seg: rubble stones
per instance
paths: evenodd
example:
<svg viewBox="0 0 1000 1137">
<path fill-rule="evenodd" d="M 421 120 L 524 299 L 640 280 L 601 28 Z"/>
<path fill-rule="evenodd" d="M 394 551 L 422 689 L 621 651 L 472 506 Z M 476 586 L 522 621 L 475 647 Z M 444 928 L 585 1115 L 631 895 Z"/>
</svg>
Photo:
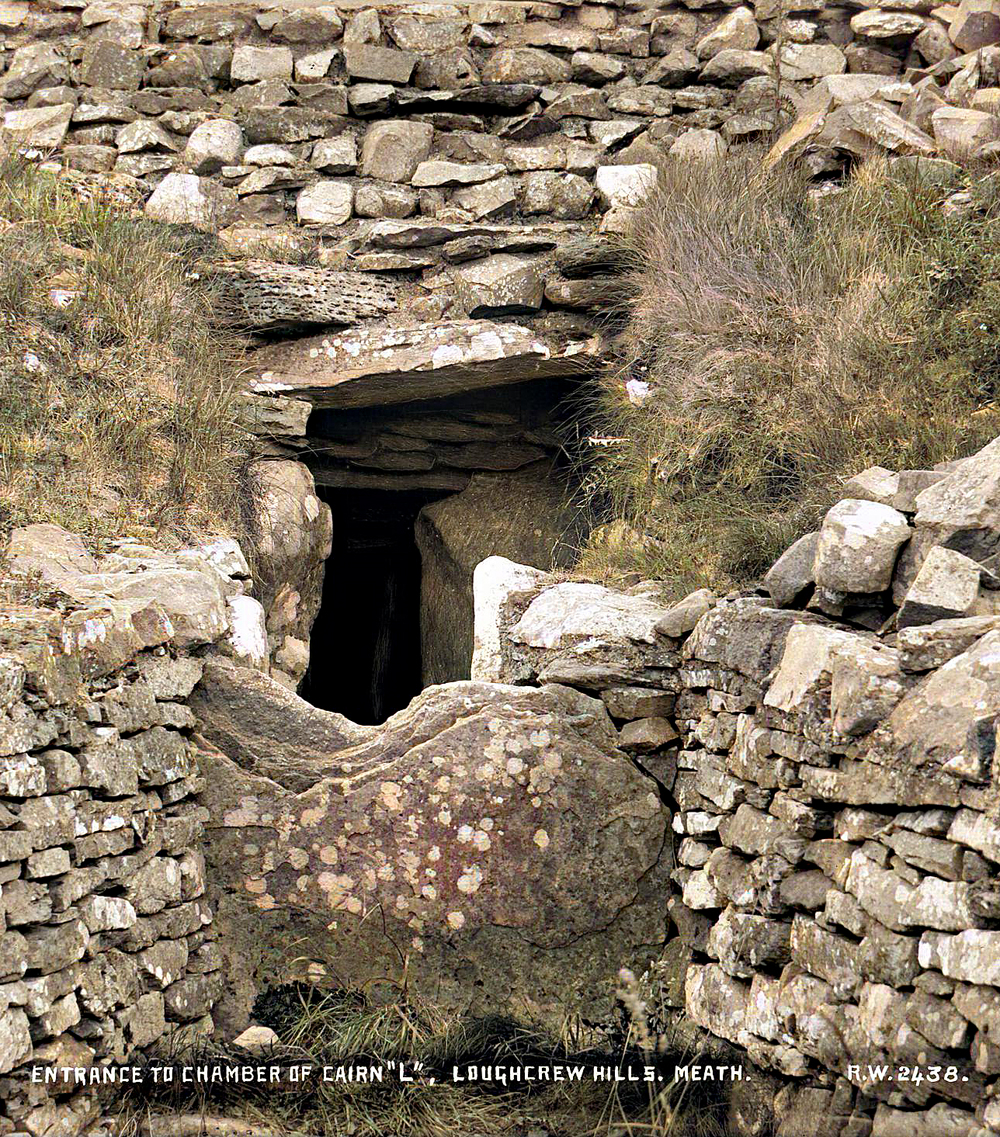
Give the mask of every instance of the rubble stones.
<svg viewBox="0 0 1000 1137">
<path fill-rule="evenodd" d="M 890 507 L 873 502 L 847 499 L 834 506 L 824 518 L 817 544 L 814 574 L 817 585 L 836 592 L 853 593 L 868 593 L 881 591 L 889 586 L 899 549 L 909 537 L 911 531 L 905 516 Z"/>
</svg>

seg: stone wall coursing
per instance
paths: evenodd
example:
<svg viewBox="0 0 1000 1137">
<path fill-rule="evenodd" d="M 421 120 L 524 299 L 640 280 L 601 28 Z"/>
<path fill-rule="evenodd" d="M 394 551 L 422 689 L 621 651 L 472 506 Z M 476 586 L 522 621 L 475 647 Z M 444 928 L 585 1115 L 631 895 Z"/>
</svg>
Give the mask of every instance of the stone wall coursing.
<svg viewBox="0 0 1000 1137">
<path fill-rule="evenodd" d="M 246 231 L 288 222 L 323 240 L 323 265 L 355 272 L 411 272 L 425 277 L 424 319 L 437 319 L 447 309 L 474 318 L 494 312 L 580 311 L 601 306 L 615 293 L 599 259 L 583 272 L 571 254 L 563 265 L 546 256 L 584 227 L 618 230 L 655 176 L 648 163 L 669 152 L 684 159 L 721 153 L 731 142 L 760 136 L 803 105 L 817 81 L 829 83 L 813 110 L 824 111 L 876 96 L 895 109 L 917 89 L 888 81 L 915 67 L 913 77 L 947 81 L 990 37 L 995 15 L 922 11 L 826 6 L 810 0 L 737 6 L 704 2 L 504 2 L 360 5 L 271 0 L 254 3 L 93 2 L 43 0 L 3 6 L 0 88 L 3 134 L 84 174 L 109 175 L 154 217 L 225 231 L 236 245 L 257 238 Z M 839 133 L 885 143 L 882 119 L 875 126 L 853 123 Z M 922 154 L 911 137 L 890 147 Z M 372 294 L 362 306 L 376 313 L 385 299 Z M 833 81 L 848 72 L 866 79 Z"/>
<path fill-rule="evenodd" d="M 201 654 L 224 642 L 238 622 L 246 565 L 233 542 L 222 542 L 170 556 L 130 544 L 96 563 L 75 537 L 47 524 L 15 532 L 9 552 L 9 568 L 46 599 L 39 604 L 6 602 L 0 610 L 0 1133 L 58 1134 L 74 1137 L 101 1116 L 95 1089 L 31 1082 L 32 1067 L 82 1067 L 123 1060 L 162 1039 L 192 1037 L 212 1030 L 211 1006 L 221 984 L 220 957 L 206 901 L 201 835 L 209 812 L 195 800 L 202 786 L 191 732 L 196 720 L 186 701 L 203 673 Z"/>
<path fill-rule="evenodd" d="M 852 496 L 830 510 L 820 531 L 797 542 L 777 563 L 759 592 L 720 598 L 702 591 L 665 610 L 654 582 L 623 593 L 554 578 L 494 557 L 476 568 L 476 678 L 523 683 L 562 683 L 601 697 L 619 728 L 619 746 L 659 782 L 672 815 L 675 863 L 672 894 L 664 898 L 675 932 L 666 954 L 674 969 L 667 993 L 694 1023 L 785 1083 L 774 1102 L 778 1137 L 969 1137 L 1000 1132 L 1000 816 L 994 756 L 1000 701 L 1000 614 L 992 559 L 1000 531 L 993 509 L 997 442 L 976 455 L 934 471 L 866 471 L 845 488 Z"/>
</svg>

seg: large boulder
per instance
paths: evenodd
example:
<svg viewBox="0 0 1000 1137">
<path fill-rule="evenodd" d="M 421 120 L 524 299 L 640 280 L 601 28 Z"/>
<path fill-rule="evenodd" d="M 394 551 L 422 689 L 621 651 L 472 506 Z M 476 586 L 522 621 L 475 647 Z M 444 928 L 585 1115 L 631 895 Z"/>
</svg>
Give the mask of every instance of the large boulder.
<svg viewBox="0 0 1000 1137">
<path fill-rule="evenodd" d="M 263 459 L 252 463 L 247 472 L 249 528 L 253 543 L 260 596 L 266 615 L 274 677 L 293 689 L 303 677 L 308 661 L 308 638 L 320 606 L 326 558 L 331 554 L 332 524 L 329 506 L 318 498 L 312 474 L 304 464 L 296 461 Z"/>
<path fill-rule="evenodd" d="M 582 515 L 568 504 L 564 490 L 547 461 L 517 472 L 475 474 L 466 490 L 425 506 L 416 519 L 415 534 L 421 557 L 421 632 L 424 685 L 469 677 L 473 648 L 473 574 L 478 563 L 494 555 L 547 569 L 569 564 Z"/>
<path fill-rule="evenodd" d="M 609 1007 L 618 968 L 645 964 L 664 940 L 665 841 L 668 821 L 653 786 L 616 747 L 615 731 L 601 702 L 558 685 L 533 688 L 465 682 L 429 688 L 365 740 L 332 753 L 325 742 L 315 746 L 316 783 L 296 793 L 303 775 L 303 757 L 320 737 L 314 710 L 255 721 L 252 746 L 269 753 L 274 780 L 242 768 L 243 746 L 229 746 L 237 761 L 213 749 L 202 756 L 207 785 L 202 800 L 209 810 L 207 854 L 232 977 L 230 1023 L 244 1017 L 255 984 L 287 978 L 297 959 L 325 961 L 336 984 L 371 984 L 406 973 L 417 990 L 441 1005 L 495 1012 L 528 1006 L 553 1020 L 574 1008 L 592 1012 Z M 206 732 L 231 731 L 231 712 L 206 690 L 216 680 L 210 670 L 200 710 Z M 259 694 L 270 680 L 236 670 L 224 691 L 252 681 Z M 343 721 L 330 714 L 329 738 L 343 729 Z M 283 772 L 285 754 L 291 754 L 290 774 Z"/>
</svg>

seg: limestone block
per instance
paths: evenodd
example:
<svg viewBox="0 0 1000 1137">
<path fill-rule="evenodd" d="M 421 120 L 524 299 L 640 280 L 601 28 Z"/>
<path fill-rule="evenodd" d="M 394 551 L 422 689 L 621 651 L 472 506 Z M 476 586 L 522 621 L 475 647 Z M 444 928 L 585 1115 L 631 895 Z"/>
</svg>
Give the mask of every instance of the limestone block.
<svg viewBox="0 0 1000 1137">
<path fill-rule="evenodd" d="M 714 29 L 698 41 L 695 49 L 698 59 L 709 60 L 724 49 L 734 49 L 749 50 L 756 48 L 760 37 L 760 33 L 753 13 L 749 8 L 740 6 L 724 17 Z"/>
<path fill-rule="evenodd" d="M 602 166 L 596 173 L 595 184 L 602 205 L 607 209 L 620 206 L 639 206 L 655 188 L 657 177 L 656 167 L 651 164 L 644 163 L 633 165 L 617 165 Z"/>
<path fill-rule="evenodd" d="M 90 39 L 85 46 L 80 64 L 79 81 L 86 86 L 111 90 L 134 91 L 139 89 L 147 62 L 142 54 L 107 39 L 98 37 Z"/>
<path fill-rule="evenodd" d="M 270 30 L 270 38 L 280 42 L 299 44 L 322 44 L 332 42 L 343 30 L 343 22 L 336 6 L 331 4 L 324 4 L 299 11 L 293 11 L 279 20 Z"/>
<path fill-rule="evenodd" d="M 455 291 L 460 303 L 472 318 L 477 318 L 537 311 L 542 305 L 544 284 L 538 259 L 501 253 L 477 261 L 454 272 Z"/>
<path fill-rule="evenodd" d="M 877 8 L 873 8 L 858 13 L 851 18 L 851 28 L 857 35 L 867 37 L 871 39 L 890 38 L 915 34 L 923 30 L 925 23 L 924 18 L 915 12 L 890 11 Z"/>
<path fill-rule="evenodd" d="M 404 84 L 409 82 L 419 57 L 411 52 L 352 42 L 344 46 L 344 57 L 348 74 L 354 79 L 366 80 L 379 83 Z"/>
<path fill-rule="evenodd" d="M 764 699 L 764 705 L 792 714 L 817 714 L 826 717 L 828 693 L 835 661 L 867 646 L 867 640 L 857 634 L 819 625 L 797 625 L 788 630 L 781 659 Z"/>
<path fill-rule="evenodd" d="M 907 686 L 900 664 L 900 652 L 882 645 L 855 641 L 851 644 L 835 648 L 830 671 L 831 682 L 830 697 L 831 724 L 836 734 L 845 737 L 863 734 L 873 729 L 886 718 L 906 692 Z"/>
<path fill-rule="evenodd" d="M 782 79 L 795 82 L 804 81 L 839 75 L 847 70 L 847 61 L 842 51 L 834 44 L 822 44 L 785 42 L 776 54 L 778 68 Z"/>
<path fill-rule="evenodd" d="M 314 145 L 310 158 L 310 164 L 321 172 L 337 175 L 351 174 L 356 170 L 358 162 L 356 144 L 352 135 L 344 134 L 334 138 L 320 140 Z"/>
<path fill-rule="evenodd" d="M 345 224 L 351 217 L 353 210 L 354 189 L 350 183 L 330 180 L 322 180 L 302 190 L 296 198 L 296 217 L 300 224 L 335 225 Z"/>
<path fill-rule="evenodd" d="M 419 123 L 406 120 L 390 120 L 375 123 L 368 128 L 363 141 L 359 173 L 363 177 L 370 177 L 393 182 L 409 182 L 420 165 L 429 156 L 435 128 L 429 123 Z"/>
<path fill-rule="evenodd" d="M 763 581 L 774 603 L 780 607 L 790 606 L 813 582 L 813 569 L 819 536 L 818 531 L 806 534 L 795 541 L 778 559 L 765 575 Z"/>
<path fill-rule="evenodd" d="M 3 116 L 3 133 L 6 138 L 17 145 L 42 150 L 53 150 L 59 148 L 66 136 L 74 108 L 70 102 L 49 107 L 39 107 L 21 110 L 7 111 Z"/>
<path fill-rule="evenodd" d="M 146 203 L 145 212 L 150 219 L 175 224 L 189 224 L 203 230 L 216 231 L 228 225 L 235 215 L 237 207 L 237 194 L 232 190 L 209 179 L 203 179 L 194 174 L 170 173 L 160 184 Z"/>
<path fill-rule="evenodd" d="M 481 69 L 482 78 L 485 83 L 537 83 L 550 84 L 566 82 L 571 78 L 572 68 L 569 61 L 548 51 L 532 47 L 508 47 L 492 50 Z"/>
<path fill-rule="evenodd" d="M 685 132 L 672 144 L 668 152 L 669 156 L 678 161 L 712 161 L 722 159 L 728 150 L 728 144 L 723 136 L 716 131 L 708 129 L 693 129 Z"/>
<path fill-rule="evenodd" d="M 16 48 L 5 73 L 0 80 L 0 98 L 11 99 L 24 99 L 38 88 L 66 83 L 69 78 L 69 63 L 56 47 L 46 42 L 24 44 Z"/>
<path fill-rule="evenodd" d="M 411 179 L 413 185 L 419 187 L 442 187 L 467 185 L 485 182 L 500 176 L 506 172 L 503 165 L 488 163 L 468 163 L 434 159 L 420 162 Z"/>
<path fill-rule="evenodd" d="M 897 625 L 901 628 L 971 615 L 978 603 L 981 568 L 979 564 L 955 550 L 934 546 L 929 551 L 904 597 L 897 616 Z"/>
<path fill-rule="evenodd" d="M 725 48 L 713 56 L 700 72 L 701 82 L 717 84 L 724 87 L 735 87 L 747 80 L 762 76 L 770 76 L 774 70 L 774 62 L 772 56 L 765 52 L 741 49 Z"/>
<path fill-rule="evenodd" d="M 293 73 L 293 58 L 291 50 L 286 47 L 257 47 L 249 45 L 241 45 L 234 50 L 230 71 L 233 82 L 255 82 L 274 79 L 291 81 Z"/>
<path fill-rule="evenodd" d="M 751 978 L 756 970 L 784 965 L 790 959 L 790 939 L 791 925 L 761 916 L 740 912 L 728 906 L 708 934 L 707 953 L 718 961 L 726 973 L 737 978 Z"/>
<path fill-rule="evenodd" d="M 685 986 L 685 1008 L 688 1014 L 696 1023 L 718 1036 L 735 1043 L 744 1027 L 749 1008 L 750 994 L 749 985 L 729 976 L 716 964 L 688 967 Z"/>
<path fill-rule="evenodd" d="M 934 111 L 931 116 L 935 141 L 943 154 L 955 158 L 969 157 L 982 146 L 1000 139 L 1000 117 L 990 113 L 969 108 L 945 106 Z"/>
<path fill-rule="evenodd" d="M 981 638 L 969 649 L 953 658 L 915 687 L 895 708 L 888 719 L 886 743 L 898 757 L 915 769 L 926 765 L 937 765 L 948 774 L 972 781 L 988 779 L 994 745 L 993 720 L 1000 708 L 995 673 L 1000 664 L 1000 631 L 991 631 Z"/>
<path fill-rule="evenodd" d="M 550 214 L 559 219 L 579 219 L 586 216 L 593 202 L 594 192 L 589 180 L 577 174 L 551 171 L 534 171 L 524 175 L 522 179 L 522 211 L 527 215 Z"/>
<path fill-rule="evenodd" d="M 243 131 L 237 123 L 222 118 L 201 123 L 191 134 L 182 155 L 182 161 L 199 175 L 215 173 L 224 166 L 237 165 L 244 151 Z"/>
<path fill-rule="evenodd" d="M 899 549 L 909 537 L 911 531 L 904 515 L 890 507 L 867 501 L 847 499 L 832 507 L 824 519 L 817 545 L 814 573 L 817 586 L 833 591 L 849 593 L 866 593 L 882 591 L 889 586 Z"/>
</svg>

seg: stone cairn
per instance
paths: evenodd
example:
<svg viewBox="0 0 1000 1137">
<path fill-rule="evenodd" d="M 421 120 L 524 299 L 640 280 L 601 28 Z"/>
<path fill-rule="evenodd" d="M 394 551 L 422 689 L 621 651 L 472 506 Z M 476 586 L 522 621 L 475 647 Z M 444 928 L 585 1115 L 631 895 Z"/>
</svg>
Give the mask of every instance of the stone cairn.
<svg viewBox="0 0 1000 1137">
<path fill-rule="evenodd" d="M 591 584 L 566 582 L 495 557 L 478 566 L 475 678 L 518 683 L 564 684 L 601 697 L 619 730 L 618 746 L 659 782 L 676 840 L 666 996 L 713 1039 L 735 1047 L 749 1080 L 773 1095 L 778 1137 L 985 1137 L 1000 1130 L 1000 818 L 994 754 L 1000 710 L 999 438 L 971 457 L 928 471 L 871 469 L 851 480 L 817 532 L 802 537 L 775 563 L 758 591 L 719 598 L 702 590 L 665 609 L 652 582 L 622 593 Z"/>
</svg>

